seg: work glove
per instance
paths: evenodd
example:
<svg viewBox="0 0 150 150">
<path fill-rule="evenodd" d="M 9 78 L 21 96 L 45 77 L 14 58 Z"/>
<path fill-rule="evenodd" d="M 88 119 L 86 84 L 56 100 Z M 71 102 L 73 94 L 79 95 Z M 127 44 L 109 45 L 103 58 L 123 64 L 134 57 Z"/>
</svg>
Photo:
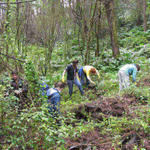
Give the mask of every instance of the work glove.
<svg viewBox="0 0 150 150">
<path fill-rule="evenodd" d="M 63 84 L 65 82 L 64 77 L 63 75 L 62 80 Z"/>
<path fill-rule="evenodd" d="M 78 75 L 77 74 L 77 79 L 80 83 L 80 79 Z"/>
<path fill-rule="evenodd" d="M 94 85 L 96 85 L 96 83 L 94 82 L 90 82 Z"/>
<path fill-rule="evenodd" d="M 20 95 L 20 91 L 18 90 L 13 91 L 16 92 L 14 93 L 18 95 L 19 93 Z"/>
<path fill-rule="evenodd" d="M 4 97 L 9 96 L 9 93 L 8 92 L 4 94 Z"/>
</svg>

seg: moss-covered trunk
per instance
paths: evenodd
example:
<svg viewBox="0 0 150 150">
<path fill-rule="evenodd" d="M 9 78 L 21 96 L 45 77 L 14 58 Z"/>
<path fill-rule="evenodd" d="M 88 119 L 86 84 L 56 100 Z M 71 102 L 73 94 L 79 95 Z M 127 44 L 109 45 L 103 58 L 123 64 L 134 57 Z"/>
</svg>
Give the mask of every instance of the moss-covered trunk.
<svg viewBox="0 0 150 150">
<path fill-rule="evenodd" d="M 113 56 L 116 57 L 120 54 L 118 44 L 118 39 L 117 30 L 116 21 L 116 17 L 114 9 L 114 0 L 108 2 L 107 3 L 106 1 L 105 6 L 107 17 L 109 28 L 111 43 L 112 48 Z"/>
</svg>

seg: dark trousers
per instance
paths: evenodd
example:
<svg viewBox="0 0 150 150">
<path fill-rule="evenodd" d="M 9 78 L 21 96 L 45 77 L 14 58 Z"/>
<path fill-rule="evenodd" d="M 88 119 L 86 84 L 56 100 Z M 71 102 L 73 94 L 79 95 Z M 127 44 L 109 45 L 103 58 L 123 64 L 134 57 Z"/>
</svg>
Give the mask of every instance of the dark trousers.
<svg viewBox="0 0 150 150">
<path fill-rule="evenodd" d="M 69 95 L 71 96 L 73 92 L 73 84 L 75 84 L 79 89 L 82 96 L 84 94 L 81 83 L 80 82 L 76 77 L 74 80 L 67 80 L 67 82 L 69 90 Z"/>
<path fill-rule="evenodd" d="M 48 106 L 49 109 L 49 113 L 53 115 L 54 115 L 54 113 L 60 114 L 60 95 L 57 91 L 56 93 L 53 93 L 48 99 L 49 108 Z"/>
</svg>

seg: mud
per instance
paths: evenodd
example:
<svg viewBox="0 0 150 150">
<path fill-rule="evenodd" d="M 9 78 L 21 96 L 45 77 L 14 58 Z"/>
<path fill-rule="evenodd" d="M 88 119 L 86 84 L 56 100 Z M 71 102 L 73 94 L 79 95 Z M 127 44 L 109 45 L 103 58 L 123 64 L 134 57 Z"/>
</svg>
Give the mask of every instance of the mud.
<svg viewBox="0 0 150 150">
<path fill-rule="evenodd" d="M 107 99 L 109 98 L 104 99 L 106 98 L 102 99 L 104 100 L 93 101 L 95 102 L 85 104 L 85 110 L 88 112 L 94 113 L 96 112 L 100 112 L 106 115 L 118 116 L 118 117 L 123 115 L 124 111 L 124 108 L 122 103 L 119 99 L 111 98 Z"/>
<path fill-rule="evenodd" d="M 127 95 L 122 98 L 103 98 L 96 100 L 98 101 L 93 101 L 93 102 L 80 105 L 72 111 L 77 115 L 75 115 L 77 119 L 82 119 L 87 120 L 87 118 L 85 114 L 89 115 L 90 113 L 91 117 L 92 117 L 102 121 L 103 120 L 103 116 L 105 117 L 109 117 L 110 115 L 118 117 L 120 117 L 128 110 L 128 106 L 132 104 L 132 105 L 137 103 L 138 102 L 136 98 L 137 97 L 131 97 Z"/>
<path fill-rule="evenodd" d="M 122 117 L 125 113 L 128 115 L 131 113 L 132 108 L 140 104 L 142 108 L 142 106 L 146 106 L 148 101 L 147 102 L 147 97 L 141 99 L 140 97 L 137 97 L 133 94 L 127 94 L 122 97 L 118 97 L 120 96 L 113 98 L 101 97 L 96 101 L 92 101 L 91 103 L 87 103 L 80 105 L 79 105 L 74 109 L 72 110 L 75 114 L 76 119 L 84 119 L 86 122 L 89 115 L 90 115 L 93 120 L 97 119 L 95 120 L 103 121 L 103 117 L 107 118 L 110 116 Z"/>
</svg>

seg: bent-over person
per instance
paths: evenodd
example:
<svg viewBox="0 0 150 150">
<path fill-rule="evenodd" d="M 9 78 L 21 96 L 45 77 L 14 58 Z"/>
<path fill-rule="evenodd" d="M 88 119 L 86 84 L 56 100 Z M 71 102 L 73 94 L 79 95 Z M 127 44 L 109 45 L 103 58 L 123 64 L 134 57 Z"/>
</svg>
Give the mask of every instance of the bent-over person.
<svg viewBox="0 0 150 150">
<path fill-rule="evenodd" d="M 52 117 L 59 115 L 57 114 L 60 114 L 60 100 L 61 96 L 60 93 L 64 87 L 64 84 L 60 82 L 56 83 L 54 88 L 49 88 L 49 87 L 44 81 L 41 85 L 42 94 L 43 96 L 46 95 L 48 100 L 47 103 L 48 101 L 48 109 L 49 113 L 53 116 Z"/>
<path fill-rule="evenodd" d="M 140 66 L 137 64 L 127 64 L 122 67 L 120 69 L 118 73 L 119 83 L 119 89 L 120 91 L 124 89 L 129 87 L 130 85 L 130 81 L 129 77 L 132 76 L 132 82 L 136 82 L 136 75 L 139 70 L 140 70 Z"/>
<path fill-rule="evenodd" d="M 87 65 L 82 67 L 81 67 L 78 72 L 80 80 L 82 85 L 85 84 L 84 79 L 85 78 L 86 80 L 86 84 L 87 86 L 91 83 L 95 85 L 95 82 L 92 81 L 90 77 L 91 74 L 96 75 L 97 73 L 99 79 L 100 77 L 99 72 L 98 71 L 95 67 Z"/>
</svg>

